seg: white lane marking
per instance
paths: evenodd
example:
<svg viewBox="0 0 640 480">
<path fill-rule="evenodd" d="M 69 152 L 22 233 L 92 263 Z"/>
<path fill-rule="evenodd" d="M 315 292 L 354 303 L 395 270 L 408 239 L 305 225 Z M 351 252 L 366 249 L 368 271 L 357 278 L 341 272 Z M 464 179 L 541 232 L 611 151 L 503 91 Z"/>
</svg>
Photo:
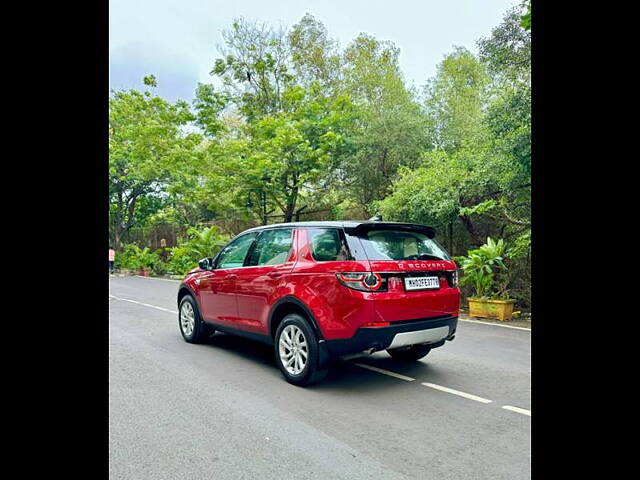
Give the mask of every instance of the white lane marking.
<svg viewBox="0 0 640 480">
<path fill-rule="evenodd" d="M 158 280 L 174 282 L 176 282 L 180 283 L 180 280 L 171 279 L 152 277 L 147 277 L 139 275 L 133 275 L 136 277 L 145 279 Z"/>
<path fill-rule="evenodd" d="M 527 331 L 531 332 L 531 328 L 513 326 L 509 325 L 504 325 L 481 321 L 466 319 L 459 318 L 459 321 L 473 323 L 481 324 L 485 325 L 489 325 L 498 327 L 514 329 Z"/>
<path fill-rule="evenodd" d="M 114 295 L 109 295 L 110 297 L 114 299 L 128 302 L 144 306 L 156 309 L 170 313 L 175 314 L 179 313 L 178 312 L 161 307 L 133 300 L 120 297 L 112 296 Z"/>
<path fill-rule="evenodd" d="M 439 390 L 456 395 L 472 400 L 487 404 L 488 403 L 492 403 L 492 400 L 487 399 L 477 396 L 463 392 L 459 391 L 435 384 L 431 383 L 422 383 L 422 385 Z"/>
<path fill-rule="evenodd" d="M 399 374 L 372 366 L 364 364 L 358 363 L 354 363 L 354 365 L 376 372 L 397 378 L 402 380 L 409 381 L 414 381 L 415 379 L 410 377 Z"/>
<path fill-rule="evenodd" d="M 531 411 L 526 409 L 521 408 L 508 405 L 504 405 L 506 406 L 502 406 L 503 409 L 508 410 L 525 415 L 530 416 L 531 416 Z"/>
</svg>

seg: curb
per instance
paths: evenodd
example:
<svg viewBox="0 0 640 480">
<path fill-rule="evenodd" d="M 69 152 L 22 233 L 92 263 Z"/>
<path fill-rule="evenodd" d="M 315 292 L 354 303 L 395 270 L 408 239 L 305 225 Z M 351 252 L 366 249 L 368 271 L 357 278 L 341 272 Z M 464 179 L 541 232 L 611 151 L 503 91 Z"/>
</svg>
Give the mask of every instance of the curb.
<svg viewBox="0 0 640 480">
<path fill-rule="evenodd" d="M 526 326 L 521 323 L 519 324 L 514 324 L 510 322 L 494 321 L 490 319 L 471 317 L 467 315 L 459 315 L 459 320 L 471 323 L 477 323 L 502 327 L 523 330 L 531 331 L 531 325 Z"/>
</svg>

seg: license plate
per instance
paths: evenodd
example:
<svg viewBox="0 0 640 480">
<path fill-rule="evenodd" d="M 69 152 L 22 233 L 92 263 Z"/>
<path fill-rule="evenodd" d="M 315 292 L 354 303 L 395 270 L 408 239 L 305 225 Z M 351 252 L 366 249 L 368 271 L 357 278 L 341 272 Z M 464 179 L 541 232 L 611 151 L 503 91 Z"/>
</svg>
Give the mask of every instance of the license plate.
<svg viewBox="0 0 640 480">
<path fill-rule="evenodd" d="M 412 290 L 438 289 L 440 285 L 439 282 L 439 278 L 436 276 L 429 277 L 407 277 L 404 279 L 405 285 L 405 290 L 409 291 Z"/>
</svg>

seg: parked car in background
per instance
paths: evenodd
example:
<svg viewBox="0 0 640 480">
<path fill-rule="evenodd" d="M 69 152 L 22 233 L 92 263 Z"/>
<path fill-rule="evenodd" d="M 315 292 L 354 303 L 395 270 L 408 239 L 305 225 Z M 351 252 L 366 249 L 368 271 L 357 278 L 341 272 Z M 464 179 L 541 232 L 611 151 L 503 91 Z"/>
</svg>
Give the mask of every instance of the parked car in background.
<svg viewBox="0 0 640 480">
<path fill-rule="evenodd" d="M 333 359 L 385 350 L 394 358 L 403 361 L 416 361 L 455 337 L 460 297 L 457 266 L 434 238 L 435 229 L 424 225 L 374 221 L 324 221 L 268 225 L 247 230 L 233 239 L 214 257 L 201 260 L 199 266 L 188 273 L 179 288 L 177 300 L 180 332 L 188 343 L 202 342 L 216 330 L 243 336 L 273 345 L 276 362 L 288 382 L 298 385 L 305 385 L 322 379 Z"/>
</svg>

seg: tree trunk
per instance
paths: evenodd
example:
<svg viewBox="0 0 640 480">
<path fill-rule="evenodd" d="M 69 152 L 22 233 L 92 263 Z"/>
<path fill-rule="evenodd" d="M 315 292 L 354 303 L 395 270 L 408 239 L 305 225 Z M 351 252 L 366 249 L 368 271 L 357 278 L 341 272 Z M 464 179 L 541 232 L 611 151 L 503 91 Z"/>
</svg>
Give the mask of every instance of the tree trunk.
<svg viewBox="0 0 640 480">
<path fill-rule="evenodd" d="M 287 199 L 286 209 L 284 213 L 284 222 L 287 223 L 292 222 L 297 200 L 298 187 L 293 187 L 291 193 Z"/>
<path fill-rule="evenodd" d="M 475 228 L 471 220 L 468 216 L 464 215 L 459 217 L 463 225 L 468 232 L 471 238 L 472 244 L 476 247 L 481 246 L 484 242 L 480 237 Z"/>
</svg>

